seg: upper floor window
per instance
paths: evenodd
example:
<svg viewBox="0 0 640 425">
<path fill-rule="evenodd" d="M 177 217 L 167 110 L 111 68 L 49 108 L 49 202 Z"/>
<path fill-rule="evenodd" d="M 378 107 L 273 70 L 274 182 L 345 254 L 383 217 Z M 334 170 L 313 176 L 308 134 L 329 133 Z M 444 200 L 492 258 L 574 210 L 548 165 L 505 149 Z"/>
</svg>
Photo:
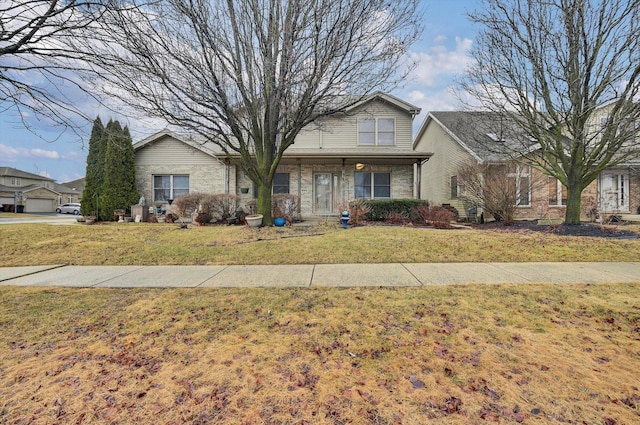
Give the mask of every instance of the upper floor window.
<svg viewBox="0 0 640 425">
<path fill-rule="evenodd" d="M 390 198 L 391 196 L 390 173 L 386 172 L 355 172 L 355 197 L 367 199 Z"/>
<path fill-rule="evenodd" d="M 21 184 L 21 179 L 16 177 L 12 177 L 11 180 L 11 185 L 14 186 L 20 186 Z"/>
<path fill-rule="evenodd" d="M 51 188 L 51 183 L 46 181 L 45 181 L 43 185 L 46 188 Z"/>
<path fill-rule="evenodd" d="M 164 202 L 170 199 L 175 199 L 182 195 L 189 193 L 189 175 L 155 175 L 153 178 L 153 190 L 154 202 Z"/>
<path fill-rule="evenodd" d="M 377 145 L 390 146 L 395 145 L 395 118 L 360 118 L 358 121 L 358 145 Z"/>
</svg>

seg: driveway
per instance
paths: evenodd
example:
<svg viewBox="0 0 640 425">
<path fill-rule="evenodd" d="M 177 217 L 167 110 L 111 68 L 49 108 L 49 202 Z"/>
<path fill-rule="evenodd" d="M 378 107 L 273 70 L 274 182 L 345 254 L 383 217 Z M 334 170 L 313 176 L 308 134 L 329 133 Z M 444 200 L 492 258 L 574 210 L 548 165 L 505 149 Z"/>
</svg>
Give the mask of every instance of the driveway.
<svg viewBox="0 0 640 425">
<path fill-rule="evenodd" d="M 77 223 L 77 216 L 70 214 L 58 214 L 53 212 L 51 213 L 26 213 L 22 214 L 12 213 L 0 213 L 0 225 L 9 224 L 42 223 L 65 225 Z"/>
</svg>

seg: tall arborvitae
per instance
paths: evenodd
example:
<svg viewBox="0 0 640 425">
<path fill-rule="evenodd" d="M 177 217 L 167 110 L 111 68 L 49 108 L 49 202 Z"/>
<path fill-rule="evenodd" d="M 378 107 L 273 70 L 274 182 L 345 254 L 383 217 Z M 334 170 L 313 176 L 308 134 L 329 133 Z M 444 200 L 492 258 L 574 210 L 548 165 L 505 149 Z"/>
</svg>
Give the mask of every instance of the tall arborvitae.
<svg viewBox="0 0 640 425">
<path fill-rule="evenodd" d="M 126 210 L 138 201 L 139 195 L 135 185 L 135 161 L 132 140 L 128 128 L 122 129 L 119 122 L 115 121 L 108 124 L 106 129 L 107 137 L 106 151 L 104 159 L 104 180 L 100 202 L 100 213 L 103 219 L 110 220 L 115 218 L 113 212 L 118 209 Z"/>
<path fill-rule="evenodd" d="M 105 129 L 98 115 L 94 122 L 89 142 L 89 147 L 85 178 L 86 182 L 81 201 L 81 214 L 98 216 L 100 212 L 96 209 L 99 202 L 98 198 L 103 184 L 103 173 L 104 155 L 106 146 Z"/>
</svg>

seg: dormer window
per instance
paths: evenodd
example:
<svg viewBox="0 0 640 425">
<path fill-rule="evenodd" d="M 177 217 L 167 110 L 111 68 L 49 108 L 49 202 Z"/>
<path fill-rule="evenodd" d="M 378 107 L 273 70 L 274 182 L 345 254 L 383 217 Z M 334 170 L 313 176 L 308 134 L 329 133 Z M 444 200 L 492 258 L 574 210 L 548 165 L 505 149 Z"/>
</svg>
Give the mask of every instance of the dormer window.
<svg viewBox="0 0 640 425">
<path fill-rule="evenodd" d="M 395 145 L 395 118 L 360 118 L 358 121 L 358 145 L 366 145 L 373 146 L 377 145 L 386 146 L 391 146 Z"/>
</svg>

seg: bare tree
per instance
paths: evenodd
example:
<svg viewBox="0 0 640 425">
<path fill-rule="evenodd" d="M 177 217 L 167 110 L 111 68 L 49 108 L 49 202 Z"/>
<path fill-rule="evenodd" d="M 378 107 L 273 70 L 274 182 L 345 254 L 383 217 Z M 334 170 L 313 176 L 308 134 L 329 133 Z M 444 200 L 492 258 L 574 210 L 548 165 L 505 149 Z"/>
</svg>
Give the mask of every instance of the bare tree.
<svg viewBox="0 0 640 425">
<path fill-rule="evenodd" d="M 168 123 L 201 135 L 207 142 L 216 144 L 258 186 L 258 212 L 264 215 L 264 223 L 271 224 L 271 189 L 273 177 L 284 152 L 291 145 L 302 128 L 348 108 L 376 90 L 390 90 L 402 81 L 411 67 L 406 61 L 408 48 L 420 34 L 420 19 L 417 0 L 365 0 L 166 0 L 149 7 L 139 8 L 138 13 L 112 14 L 102 28 L 92 28 L 89 56 L 99 68 L 106 82 L 102 88 L 147 115 L 165 119 Z"/>
<path fill-rule="evenodd" d="M 77 35 L 102 16 L 105 10 L 119 8 L 117 2 L 109 0 L 4 0 L 0 4 L 0 113 L 12 108 L 17 109 L 25 126 L 30 129 L 29 122 L 23 118 L 27 112 L 32 112 L 40 119 L 47 119 L 66 128 L 77 128 L 74 118 L 82 117 L 84 121 L 89 118 L 74 103 L 73 95 L 82 94 L 82 88 L 74 73 L 81 67 L 79 60 L 81 53 L 73 49 L 67 40 Z"/>
<path fill-rule="evenodd" d="M 461 189 L 460 197 L 469 204 L 479 206 L 497 221 L 503 221 L 506 226 L 514 223 L 516 211 L 520 205 L 533 205 L 547 181 L 541 175 L 532 173 L 531 166 L 514 162 L 486 162 L 468 161 L 460 164 L 457 169 L 458 183 Z"/>
<path fill-rule="evenodd" d="M 567 187 L 568 193 L 565 223 L 580 224 L 581 193 L 604 169 L 640 156 L 640 105 L 638 101 L 640 84 L 640 3 L 626 0 L 558 0 L 538 1 L 516 0 L 484 0 L 484 9 L 469 16 L 472 21 L 483 26 L 472 54 L 476 62 L 467 72 L 461 86 L 485 108 L 512 117 L 530 137 L 520 145 L 509 145 L 511 156 L 526 160 Z"/>
</svg>

